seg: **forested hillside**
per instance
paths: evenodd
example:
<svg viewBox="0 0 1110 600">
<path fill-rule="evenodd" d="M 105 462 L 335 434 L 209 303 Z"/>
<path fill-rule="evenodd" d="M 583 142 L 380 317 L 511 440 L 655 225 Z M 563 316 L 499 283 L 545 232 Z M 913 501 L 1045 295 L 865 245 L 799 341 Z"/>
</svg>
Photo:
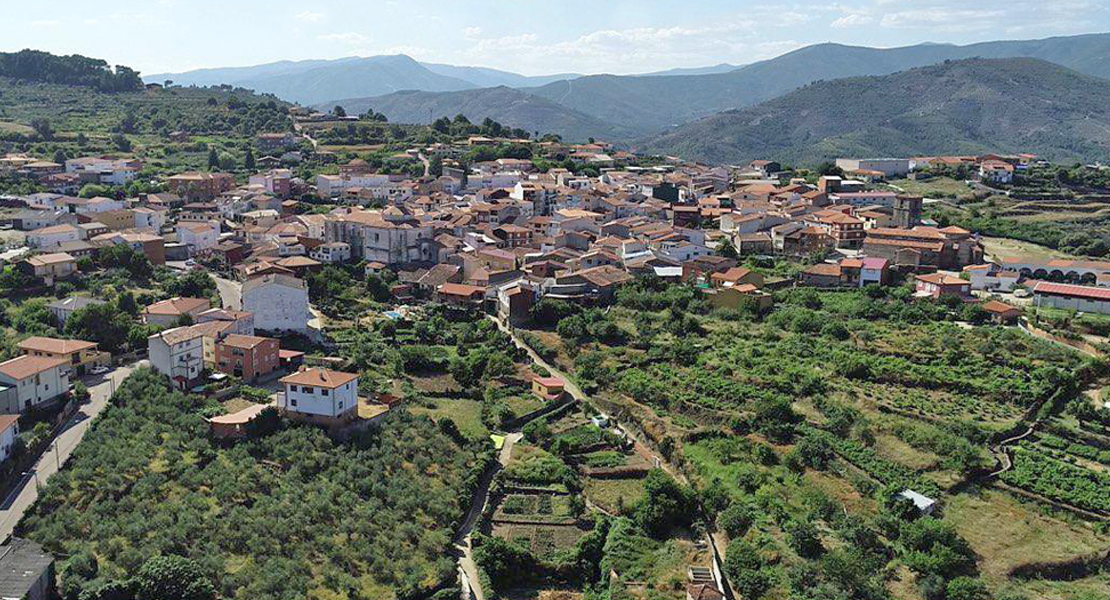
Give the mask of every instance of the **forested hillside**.
<svg viewBox="0 0 1110 600">
<path fill-rule="evenodd" d="M 89 87 L 105 92 L 135 91 L 143 88 L 143 83 L 137 71 L 124 66 L 117 66 L 113 69 L 106 61 L 77 55 L 59 56 L 37 50 L 23 50 L 15 53 L 0 53 L 0 76 L 8 77 L 21 81 L 29 81 Z"/>
<path fill-rule="evenodd" d="M 973 59 L 949 62 L 886 76 L 853 78 L 816 83 L 785 96 L 747 109 L 726 112 L 676 129 L 640 144 L 641 149 L 705 161 L 734 163 L 766 157 L 811 165 L 834 157 L 855 155 L 900 156 L 994 152 L 1032 152 L 1052 160 L 1104 160 L 1110 153 L 1110 109 L 1104 100 L 1110 96 L 1110 81 L 1087 76 L 1038 59 Z"/>
</svg>

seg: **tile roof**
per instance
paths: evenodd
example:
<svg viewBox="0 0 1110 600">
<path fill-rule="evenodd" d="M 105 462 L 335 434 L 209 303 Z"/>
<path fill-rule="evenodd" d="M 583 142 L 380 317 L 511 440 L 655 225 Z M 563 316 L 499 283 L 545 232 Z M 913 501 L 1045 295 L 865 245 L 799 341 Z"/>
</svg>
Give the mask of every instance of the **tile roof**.
<svg viewBox="0 0 1110 600">
<path fill-rule="evenodd" d="M 1045 282 L 1039 282 L 1032 291 L 1036 294 L 1044 294 L 1082 298 L 1090 300 L 1101 301 L 1105 301 L 1110 300 L 1110 288 L 1104 288 Z"/>
<path fill-rule="evenodd" d="M 53 358 L 49 357 L 25 355 L 0 363 L 0 373 L 16 380 L 22 380 L 34 375 L 47 371 L 54 368 L 66 365 L 69 361 L 64 358 Z"/>
<path fill-rule="evenodd" d="M 334 389 L 342 386 L 349 382 L 357 379 L 360 375 L 321 368 L 312 368 L 288 375 L 280 380 L 283 384 L 304 385 Z"/>
<path fill-rule="evenodd" d="M 210 300 L 203 298 L 188 298 L 177 297 L 154 303 L 148 306 L 144 310 L 145 314 L 168 316 L 178 316 L 194 312 L 194 311 L 208 309 L 210 306 Z"/>
<path fill-rule="evenodd" d="M 24 340 L 18 344 L 18 349 L 26 351 L 37 351 L 58 354 L 69 354 L 83 350 L 94 349 L 97 347 L 97 343 L 80 340 L 71 340 L 38 336 L 34 336 Z"/>
</svg>

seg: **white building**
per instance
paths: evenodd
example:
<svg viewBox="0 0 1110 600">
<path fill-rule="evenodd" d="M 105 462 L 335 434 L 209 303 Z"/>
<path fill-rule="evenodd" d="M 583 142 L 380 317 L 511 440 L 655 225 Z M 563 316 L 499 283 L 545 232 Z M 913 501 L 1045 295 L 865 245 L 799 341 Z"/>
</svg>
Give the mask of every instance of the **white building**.
<svg viewBox="0 0 1110 600">
<path fill-rule="evenodd" d="M 162 210 L 158 210 L 146 207 L 138 207 L 132 210 L 135 216 L 135 228 L 139 230 L 150 231 L 158 233 L 166 222 L 166 212 Z"/>
<path fill-rule="evenodd" d="M 310 257 L 323 263 L 342 263 L 351 260 L 351 248 L 349 244 L 341 242 L 329 242 L 321 245 L 313 249 L 310 254 Z"/>
<path fill-rule="evenodd" d="M 849 173 L 857 171 L 869 171 L 880 172 L 887 178 L 904 176 L 910 172 L 910 159 L 890 158 L 852 159 L 840 158 L 836 160 L 836 166 Z"/>
<path fill-rule="evenodd" d="M 169 378 L 180 389 L 188 389 L 201 377 L 204 367 L 203 333 L 200 329 L 186 326 L 167 330 L 150 336 L 148 340 L 148 348 L 149 362 L 155 370 Z"/>
<path fill-rule="evenodd" d="M 421 223 L 394 206 L 381 211 L 365 211 L 359 210 L 330 218 L 326 225 L 325 238 L 327 242 L 344 242 L 351 246 L 353 257 L 393 265 L 415 262 L 431 262 L 435 257 L 433 250 L 433 227 Z"/>
<path fill-rule="evenodd" d="M 178 242 L 191 248 L 194 253 L 214 248 L 218 244 L 220 229 L 217 223 L 210 222 L 179 222 L 176 227 Z"/>
<path fill-rule="evenodd" d="M 19 411 L 49 403 L 64 396 L 69 390 L 69 372 L 68 361 L 64 358 L 55 358 L 40 356 L 23 355 L 19 357 L 0 363 L 0 384 L 15 388 L 17 406 Z"/>
<path fill-rule="evenodd" d="M 81 240 L 81 229 L 75 226 L 68 224 L 59 224 L 32 231 L 27 235 L 27 244 L 33 248 L 44 250 L 48 250 L 57 248 L 63 244 L 69 242 L 75 242 Z"/>
<path fill-rule="evenodd" d="M 10 458 L 14 449 L 16 440 L 19 434 L 19 428 L 18 424 L 19 414 L 4 414 L 0 416 L 0 463 Z"/>
<path fill-rule="evenodd" d="M 278 408 L 290 416 L 299 416 L 311 421 L 328 424 L 338 424 L 357 417 L 359 375 L 320 368 L 311 368 L 286 376 L 280 380 L 284 388 L 284 393 L 278 396 Z"/>
<path fill-rule="evenodd" d="M 83 157 L 67 160 L 65 164 L 67 173 L 76 173 L 80 175 L 83 181 L 91 181 L 111 185 L 125 185 L 136 177 L 141 167 L 141 162 L 134 160 L 127 160 L 93 157 Z"/>
<path fill-rule="evenodd" d="M 267 274 L 247 280 L 242 287 L 242 306 L 244 311 L 254 313 L 254 327 L 259 330 L 270 332 L 292 331 L 297 332 L 307 332 L 310 317 L 308 294 L 307 286 L 303 280 L 284 274 Z"/>
</svg>

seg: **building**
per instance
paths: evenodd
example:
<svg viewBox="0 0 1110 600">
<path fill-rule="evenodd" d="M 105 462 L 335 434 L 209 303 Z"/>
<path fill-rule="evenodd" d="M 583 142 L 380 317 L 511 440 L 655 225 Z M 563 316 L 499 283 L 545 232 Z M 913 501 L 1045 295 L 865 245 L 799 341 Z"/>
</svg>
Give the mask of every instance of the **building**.
<svg viewBox="0 0 1110 600">
<path fill-rule="evenodd" d="M 954 270 L 982 262 L 983 250 L 982 243 L 968 231 L 955 226 L 942 228 L 917 226 L 911 229 L 901 228 L 876 228 L 867 230 L 861 252 L 868 256 L 886 259 L 894 266 L 910 269 L 941 269 Z"/>
<path fill-rule="evenodd" d="M 225 330 L 229 334 L 237 334 L 250 336 L 254 336 L 254 318 L 252 313 L 245 311 L 240 311 L 221 308 L 213 308 L 200 313 L 196 318 L 196 322 L 199 324 L 216 321 L 229 323 L 229 327 Z"/>
<path fill-rule="evenodd" d="M 215 345 L 216 370 L 252 383 L 273 372 L 279 368 L 279 343 L 276 339 L 234 334 L 230 334 Z"/>
<path fill-rule="evenodd" d="M 341 425 L 357 418 L 359 375 L 320 368 L 311 368 L 285 376 L 280 380 L 285 392 L 278 395 L 278 407 L 287 416 L 325 425 Z"/>
<path fill-rule="evenodd" d="M 19 418 L 19 414 L 0 414 L 0 464 L 12 457 L 15 448 L 20 429 L 18 424 Z"/>
<path fill-rule="evenodd" d="M 154 303 L 144 308 L 143 313 L 143 321 L 148 324 L 164 327 L 174 327 L 180 324 L 183 317 L 188 317 L 195 323 L 201 314 L 211 307 L 210 301 L 205 298 L 186 298 L 176 297 L 170 299 Z"/>
<path fill-rule="evenodd" d="M 311 258 L 322 263 L 342 263 L 350 261 L 351 257 L 351 248 L 349 244 L 341 242 L 329 242 L 316 247 L 310 253 Z"/>
<path fill-rule="evenodd" d="M 56 249 L 64 243 L 82 240 L 81 229 L 75 225 L 69 224 L 58 224 L 35 230 L 30 232 L 27 236 L 27 243 L 30 247 L 41 250 L 49 250 Z"/>
<path fill-rule="evenodd" d="M 980 164 L 978 173 L 981 181 L 999 184 L 1008 184 L 1013 181 L 1014 173 L 1014 168 L 1011 164 L 998 160 L 986 160 Z"/>
<path fill-rule="evenodd" d="M 1038 282 L 1033 290 L 1033 305 L 1040 307 L 1047 307 L 1101 314 L 1110 314 L 1110 288 L 1082 286 L 1069 284 L 1045 282 Z"/>
<path fill-rule="evenodd" d="M 111 361 L 110 353 L 98 350 L 98 344 L 94 342 L 34 336 L 21 341 L 17 346 L 25 355 L 40 357 L 56 358 L 64 360 L 66 365 L 79 376 L 84 375 L 90 368 L 100 366 L 108 366 Z"/>
<path fill-rule="evenodd" d="M 535 376 L 532 381 L 532 392 L 539 398 L 546 401 L 557 401 L 563 398 L 565 391 L 565 382 L 561 379 L 557 377 L 543 377 Z"/>
<path fill-rule="evenodd" d="M 355 211 L 329 219 L 325 225 L 325 238 L 327 242 L 342 242 L 350 245 L 353 258 L 382 263 L 388 266 L 400 265 L 408 263 L 431 262 L 435 259 L 433 230 L 431 226 L 423 224 L 393 206 L 381 211 Z"/>
<path fill-rule="evenodd" d="M 896 227 L 904 229 L 911 229 L 920 225 L 923 200 L 922 196 L 899 195 L 894 199 L 893 210 L 893 216 Z"/>
<path fill-rule="evenodd" d="M 14 400 L 17 405 L 4 407 L 3 413 L 15 413 L 30 408 L 52 403 L 64 397 L 69 392 L 69 369 L 66 359 L 24 355 L 0 363 L 0 384 L 16 388 Z"/>
<path fill-rule="evenodd" d="M 56 596 L 54 558 L 37 543 L 19 538 L 11 538 L 8 543 L 0 547 L 0 598 L 26 600 L 48 600 Z"/>
<path fill-rule="evenodd" d="M 168 177 L 169 191 L 173 194 L 191 200 L 210 200 L 235 187 L 235 179 L 233 175 L 225 173 L 187 172 Z"/>
<path fill-rule="evenodd" d="M 193 327 L 185 326 L 171 329 L 152 335 L 148 339 L 148 355 L 151 366 L 158 372 L 169 378 L 178 389 L 187 390 L 201 379 L 204 369 L 203 344 L 203 332 Z"/>
<path fill-rule="evenodd" d="M 890 158 L 850 159 L 838 158 L 835 165 L 847 173 L 858 172 L 877 172 L 886 178 L 897 178 L 907 176 L 911 169 L 910 159 Z"/>
<path fill-rule="evenodd" d="M 261 415 L 264 410 L 271 408 L 273 404 L 253 404 L 235 413 L 217 416 L 208 419 L 211 435 L 218 439 L 237 439 L 247 436 L 247 425 Z"/>
<path fill-rule="evenodd" d="M 762 288 L 764 284 L 764 279 L 761 274 L 744 267 L 733 267 L 721 272 L 713 273 L 710 277 L 710 282 L 712 286 L 717 288 L 732 287 L 745 284 L 749 284 L 757 288 Z"/>
<path fill-rule="evenodd" d="M 272 273 L 251 278 L 242 285 L 242 305 L 244 310 L 254 314 L 254 325 L 256 329 L 269 332 L 306 332 L 311 315 L 309 309 L 308 289 L 304 281 L 290 275 Z"/>
<path fill-rule="evenodd" d="M 42 281 L 47 286 L 53 286 L 56 280 L 68 278 L 77 272 L 76 258 L 66 252 L 60 252 L 33 256 L 20 263 L 20 268 L 27 274 Z"/>
<path fill-rule="evenodd" d="M 938 272 L 915 276 L 916 296 L 938 298 L 949 296 L 954 296 L 967 299 L 971 294 L 971 284 L 968 280 Z"/>
<path fill-rule="evenodd" d="M 219 242 L 220 228 L 218 224 L 208 221 L 199 221 L 195 222 L 179 222 L 176 227 L 177 241 L 190 248 L 190 251 L 194 254 L 214 248 Z"/>
<path fill-rule="evenodd" d="M 989 300 L 980 306 L 990 315 L 992 322 L 999 324 L 1011 324 L 1017 322 L 1022 313 L 1021 309 L 999 301 Z"/>
</svg>

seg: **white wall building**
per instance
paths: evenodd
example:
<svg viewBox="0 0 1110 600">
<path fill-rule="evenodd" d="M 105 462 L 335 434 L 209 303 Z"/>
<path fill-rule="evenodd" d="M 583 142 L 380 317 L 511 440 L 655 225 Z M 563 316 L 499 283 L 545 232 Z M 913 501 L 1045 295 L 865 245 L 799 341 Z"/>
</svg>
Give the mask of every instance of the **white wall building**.
<svg viewBox="0 0 1110 600">
<path fill-rule="evenodd" d="M 48 403 L 61 397 L 69 392 L 69 370 L 68 361 L 64 358 L 55 358 L 40 356 L 23 355 L 19 357 L 0 363 L 0 383 L 15 388 L 17 392 L 18 409 L 22 410 Z"/>
<path fill-rule="evenodd" d="M 247 280 L 242 286 L 242 302 L 243 310 L 254 314 L 254 327 L 258 330 L 273 332 L 291 331 L 298 332 L 307 332 L 310 316 L 307 286 L 303 280 L 285 274 L 267 274 Z"/>
<path fill-rule="evenodd" d="M 333 423 L 345 421 L 357 416 L 358 396 L 358 375 L 320 368 L 311 368 L 286 376 L 280 380 L 284 388 L 284 393 L 278 396 L 278 408 L 288 414 L 300 415 L 316 421 Z"/>
<path fill-rule="evenodd" d="M 64 243 L 71 242 L 75 242 L 81 240 L 81 231 L 77 226 L 66 224 L 59 224 L 32 231 L 27 235 L 27 244 L 33 248 L 44 250 L 48 250 L 57 248 Z"/>
<path fill-rule="evenodd" d="M 170 378 L 179 389 L 189 389 L 200 377 L 204 368 L 203 332 L 199 328 L 187 327 L 179 327 L 161 332 L 148 338 L 148 351 L 150 364 L 158 372 Z"/>
<path fill-rule="evenodd" d="M 10 458 L 14 449 L 16 440 L 19 434 L 19 428 L 18 424 L 19 414 L 5 414 L 0 416 L 0 463 Z"/>
<path fill-rule="evenodd" d="M 177 231 L 178 242 L 191 248 L 193 252 L 198 252 L 210 249 L 214 247 L 218 244 L 220 230 L 218 225 L 212 222 L 182 222 L 177 225 L 176 231 Z"/>
</svg>

